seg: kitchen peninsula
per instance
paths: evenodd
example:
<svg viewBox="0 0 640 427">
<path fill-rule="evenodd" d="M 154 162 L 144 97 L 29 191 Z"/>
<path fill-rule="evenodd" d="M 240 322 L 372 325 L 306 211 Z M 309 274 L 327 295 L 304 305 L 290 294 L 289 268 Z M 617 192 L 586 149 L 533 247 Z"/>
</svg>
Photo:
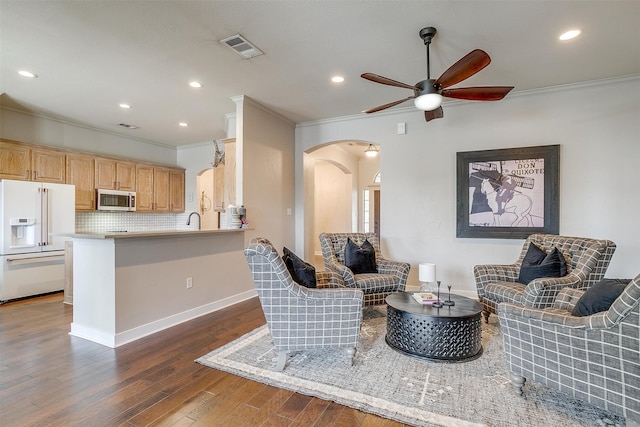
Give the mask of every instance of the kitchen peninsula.
<svg viewBox="0 0 640 427">
<path fill-rule="evenodd" d="M 73 234 L 73 318 L 70 334 L 96 342 L 113 348 L 191 319 L 255 296 L 256 292 L 244 256 L 245 234 L 243 229 L 226 229 L 222 230 L 121 232 L 97 234 Z"/>
</svg>

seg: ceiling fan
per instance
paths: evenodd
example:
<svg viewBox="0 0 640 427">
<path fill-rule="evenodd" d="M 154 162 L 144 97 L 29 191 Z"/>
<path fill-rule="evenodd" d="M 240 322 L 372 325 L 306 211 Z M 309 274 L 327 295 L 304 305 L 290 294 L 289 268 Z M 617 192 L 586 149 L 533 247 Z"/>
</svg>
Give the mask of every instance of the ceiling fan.
<svg viewBox="0 0 640 427">
<path fill-rule="evenodd" d="M 424 111 L 426 121 L 444 117 L 441 105 L 442 97 L 470 100 L 485 101 L 502 100 L 514 86 L 482 86 L 447 89 L 450 87 L 474 75 L 487 66 L 492 61 L 487 53 L 479 49 L 473 50 L 450 67 L 437 79 L 431 79 L 430 68 L 429 47 L 432 39 L 436 34 L 436 27 L 427 27 L 420 30 L 419 34 L 426 46 L 427 72 L 427 79 L 411 85 L 400 82 L 372 73 L 364 73 L 360 77 L 374 82 L 414 90 L 414 95 L 363 111 L 365 113 L 374 113 L 413 99 L 415 107 Z"/>
</svg>

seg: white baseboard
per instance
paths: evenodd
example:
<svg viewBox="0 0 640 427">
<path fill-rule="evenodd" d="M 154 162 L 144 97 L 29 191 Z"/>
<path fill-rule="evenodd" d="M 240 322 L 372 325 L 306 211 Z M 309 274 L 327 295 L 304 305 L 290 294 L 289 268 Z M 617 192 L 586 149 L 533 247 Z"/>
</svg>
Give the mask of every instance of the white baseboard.
<svg viewBox="0 0 640 427">
<path fill-rule="evenodd" d="M 86 339 L 111 348 L 117 347 L 171 327 L 209 313 L 217 311 L 240 302 L 257 296 L 257 291 L 254 289 L 245 292 L 200 306 L 132 329 L 118 333 L 114 335 L 73 323 L 71 325 L 70 335 Z"/>
<path fill-rule="evenodd" d="M 115 342 L 115 336 L 111 334 L 71 322 L 71 329 L 68 335 L 74 336 L 98 343 L 99 344 L 112 348 L 116 347 Z"/>
</svg>

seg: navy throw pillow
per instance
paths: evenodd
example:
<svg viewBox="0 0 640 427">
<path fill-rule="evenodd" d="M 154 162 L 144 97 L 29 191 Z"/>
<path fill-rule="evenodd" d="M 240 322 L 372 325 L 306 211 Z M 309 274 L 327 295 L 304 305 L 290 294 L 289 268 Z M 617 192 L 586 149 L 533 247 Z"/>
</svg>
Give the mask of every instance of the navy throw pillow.
<svg viewBox="0 0 640 427">
<path fill-rule="evenodd" d="M 613 302 L 620 296 L 626 287 L 631 281 L 631 279 L 603 279 L 591 287 L 583 294 L 576 304 L 571 314 L 575 316 L 588 316 L 600 312 L 608 310 Z"/>
<path fill-rule="evenodd" d="M 539 265 L 543 261 L 547 254 L 544 250 L 540 248 L 534 243 L 530 243 L 529 247 L 525 256 L 523 260 L 522 265 L 528 265 L 526 266 L 535 265 Z"/>
<path fill-rule="evenodd" d="M 523 262 L 519 273 L 518 282 L 525 284 L 527 284 L 534 279 L 546 277 L 562 277 L 567 274 L 566 263 L 564 258 L 560 252 L 556 247 L 537 264 L 525 264 L 525 261 L 532 247 L 536 248 L 544 253 L 541 249 L 536 246 L 531 244 Z M 536 262 L 540 257 L 534 248 L 534 254 L 531 258 L 531 262 Z"/>
<path fill-rule="evenodd" d="M 306 262 L 300 258 L 294 253 L 287 248 L 283 246 L 283 260 L 293 280 L 300 285 L 309 288 L 317 288 L 316 277 L 316 271 L 314 266 Z"/>
<path fill-rule="evenodd" d="M 375 255 L 375 250 L 371 243 L 365 240 L 360 247 L 349 238 L 348 237 L 345 249 L 345 264 L 354 274 L 371 273 L 377 273 L 377 269 Z"/>
</svg>

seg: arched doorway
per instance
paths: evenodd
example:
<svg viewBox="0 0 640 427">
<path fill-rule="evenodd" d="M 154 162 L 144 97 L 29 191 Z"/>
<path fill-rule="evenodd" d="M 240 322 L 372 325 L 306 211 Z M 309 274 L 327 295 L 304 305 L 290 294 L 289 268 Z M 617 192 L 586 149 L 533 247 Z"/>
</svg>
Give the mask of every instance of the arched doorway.
<svg viewBox="0 0 640 427">
<path fill-rule="evenodd" d="M 376 197 L 380 194 L 379 184 L 374 184 L 373 180 L 380 169 L 379 155 L 374 158 L 365 156 L 364 152 L 369 146 L 369 141 L 336 141 L 308 149 L 304 155 L 304 201 L 305 223 L 304 250 L 306 258 L 321 264 L 321 251 L 318 236 L 321 232 L 364 232 L 364 189 L 376 185 Z M 379 215 L 379 208 L 374 212 Z"/>
</svg>

